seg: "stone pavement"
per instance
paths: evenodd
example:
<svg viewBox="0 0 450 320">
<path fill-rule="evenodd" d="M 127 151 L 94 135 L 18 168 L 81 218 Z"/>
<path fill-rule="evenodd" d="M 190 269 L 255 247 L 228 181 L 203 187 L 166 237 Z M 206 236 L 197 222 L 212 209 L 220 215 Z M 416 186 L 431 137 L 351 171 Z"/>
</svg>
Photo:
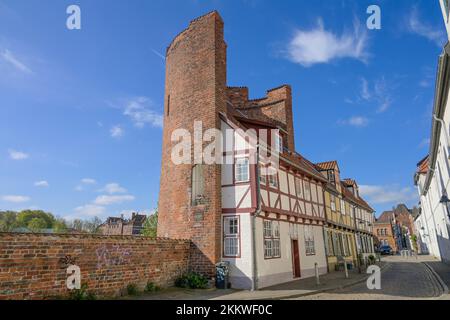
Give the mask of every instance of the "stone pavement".
<svg viewBox="0 0 450 320">
<path fill-rule="evenodd" d="M 351 287 L 346 288 L 301 298 L 303 300 L 431 300 L 441 299 L 447 295 L 434 271 L 428 267 L 428 264 L 436 262 L 436 260 L 427 256 L 409 257 L 392 256 L 382 259 L 388 263 L 388 267 L 383 270 L 381 280 L 381 290 L 369 290 L 366 285 L 362 283 Z"/>
<path fill-rule="evenodd" d="M 139 297 L 136 299 L 151 300 L 242 300 L 271 300 L 293 298 L 316 294 L 326 291 L 345 288 L 361 282 L 365 282 L 369 275 L 365 273 L 359 273 L 357 269 L 349 270 L 349 277 L 347 280 L 343 271 L 337 272 L 333 272 L 320 276 L 320 285 L 316 285 L 316 281 L 314 277 L 305 279 L 298 280 L 255 291 L 241 290 L 218 290 L 214 289 L 206 290 L 192 290 L 172 288 L 164 290 L 160 292 Z"/>
</svg>

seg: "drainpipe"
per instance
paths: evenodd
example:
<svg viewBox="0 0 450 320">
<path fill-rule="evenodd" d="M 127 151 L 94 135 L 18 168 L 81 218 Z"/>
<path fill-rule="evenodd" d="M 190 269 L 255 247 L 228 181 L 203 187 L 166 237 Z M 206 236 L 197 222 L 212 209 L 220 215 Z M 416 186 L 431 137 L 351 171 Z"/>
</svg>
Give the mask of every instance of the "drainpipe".
<svg viewBox="0 0 450 320">
<path fill-rule="evenodd" d="M 252 286 L 251 290 L 254 291 L 258 289 L 258 272 L 257 263 L 256 240 L 256 218 L 260 215 L 261 211 L 260 179 L 259 160 L 259 153 L 260 147 L 258 143 L 257 147 L 257 151 L 256 158 L 257 156 L 256 167 L 256 188 L 257 204 L 257 208 L 254 214 L 251 218 L 252 230 L 252 269 Z"/>
</svg>

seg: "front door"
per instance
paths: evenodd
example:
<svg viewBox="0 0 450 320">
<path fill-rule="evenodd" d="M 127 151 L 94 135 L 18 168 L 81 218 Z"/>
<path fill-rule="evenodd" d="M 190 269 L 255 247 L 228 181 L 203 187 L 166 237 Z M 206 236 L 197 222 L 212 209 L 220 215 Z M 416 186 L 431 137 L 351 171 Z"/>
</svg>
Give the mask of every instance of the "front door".
<svg viewBox="0 0 450 320">
<path fill-rule="evenodd" d="M 293 268 L 294 278 L 299 278 L 301 277 L 300 260 L 299 253 L 299 249 L 298 240 L 292 240 L 292 250 Z"/>
</svg>

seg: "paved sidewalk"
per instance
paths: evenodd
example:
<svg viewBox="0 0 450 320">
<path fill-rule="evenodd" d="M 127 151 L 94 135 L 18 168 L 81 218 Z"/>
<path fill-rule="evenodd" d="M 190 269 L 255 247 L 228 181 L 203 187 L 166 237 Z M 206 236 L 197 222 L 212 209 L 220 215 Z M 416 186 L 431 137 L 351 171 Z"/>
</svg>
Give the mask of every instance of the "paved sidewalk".
<svg viewBox="0 0 450 320">
<path fill-rule="evenodd" d="M 337 272 L 333 272 L 320 276 L 320 285 L 316 285 L 316 277 L 298 280 L 282 284 L 252 292 L 247 290 L 219 290 L 215 289 L 205 290 L 192 290 L 172 288 L 156 293 L 139 297 L 136 299 L 149 300 L 273 300 L 299 297 L 316 294 L 327 291 L 340 289 L 366 281 L 369 275 L 364 272 L 360 274 L 357 269 L 349 271 L 349 277 L 347 280 L 343 271 Z M 386 263 L 382 263 L 383 268 L 388 267 Z"/>
</svg>

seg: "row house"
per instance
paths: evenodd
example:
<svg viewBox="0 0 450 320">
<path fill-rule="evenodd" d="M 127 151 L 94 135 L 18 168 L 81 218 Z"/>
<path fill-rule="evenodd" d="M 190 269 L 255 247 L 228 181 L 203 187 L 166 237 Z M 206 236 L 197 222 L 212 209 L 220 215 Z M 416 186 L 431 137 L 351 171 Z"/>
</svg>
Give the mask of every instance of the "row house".
<svg viewBox="0 0 450 320">
<path fill-rule="evenodd" d="M 418 237 L 423 251 L 427 252 L 443 261 L 450 262 L 450 201 L 449 197 L 450 173 L 450 114 L 449 110 L 450 68 L 450 46 L 447 41 L 438 60 L 438 67 L 436 79 L 434 103 L 432 114 L 432 123 L 430 137 L 430 146 L 428 155 L 418 163 L 414 179 L 420 198 L 420 214 L 415 219 L 416 229 L 419 233 Z M 441 7 L 448 38 L 450 41 L 450 12 L 447 0 L 440 0 Z"/>
<path fill-rule="evenodd" d="M 343 266 L 343 262 L 356 267 L 360 262 L 360 258 L 374 253 L 372 227 L 374 210 L 359 196 L 359 191 L 357 183 L 352 179 L 340 179 L 340 170 L 337 161 L 330 161 L 316 164 L 318 169 L 328 181 L 325 190 L 326 224 L 324 235 L 325 239 L 328 266 L 329 270 L 335 270 Z M 364 221 L 364 226 L 360 223 Z"/>
<path fill-rule="evenodd" d="M 379 247 L 384 246 L 390 246 L 394 252 L 399 252 L 395 235 L 395 228 L 394 230 L 395 222 L 395 217 L 393 211 L 386 211 L 381 214 L 379 218 L 375 222 L 374 226 L 375 238 L 375 245 Z"/>
<path fill-rule="evenodd" d="M 291 86 L 284 85 L 267 91 L 266 97 L 250 100 L 248 87 L 228 87 L 226 79 L 226 58 L 227 46 L 224 40 L 223 20 L 216 11 L 194 20 L 173 40 L 166 52 L 166 76 L 161 176 L 159 205 L 158 236 L 162 237 L 191 240 L 190 266 L 192 270 L 214 278 L 216 263 L 227 262 L 230 267 L 230 281 L 233 288 L 258 289 L 297 279 L 312 277 L 317 273 L 325 274 L 328 270 L 324 236 L 327 179 L 314 164 L 295 151 Z M 197 161 L 173 161 L 181 154 Z M 209 136 L 209 129 L 220 131 L 220 138 Z M 215 161 L 204 161 L 212 154 Z M 354 251 L 359 252 L 355 242 Z"/>
</svg>

